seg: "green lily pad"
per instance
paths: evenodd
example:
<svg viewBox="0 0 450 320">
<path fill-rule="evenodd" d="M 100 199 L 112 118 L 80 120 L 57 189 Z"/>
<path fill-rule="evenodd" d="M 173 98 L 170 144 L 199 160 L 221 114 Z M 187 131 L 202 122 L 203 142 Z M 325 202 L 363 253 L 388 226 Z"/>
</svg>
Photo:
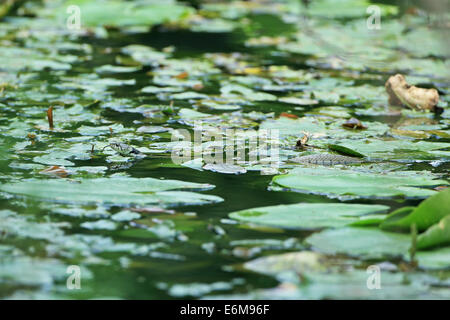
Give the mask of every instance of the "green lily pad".
<svg viewBox="0 0 450 320">
<path fill-rule="evenodd" d="M 415 224 L 418 230 L 421 231 L 426 229 L 437 223 L 446 216 L 450 214 L 450 189 L 447 188 L 420 203 L 418 207 L 413 209 L 409 208 L 400 209 L 390 214 L 383 222 L 380 227 L 387 230 L 399 229 L 401 230 L 410 231 L 411 225 Z"/>
<path fill-rule="evenodd" d="M 39 240 L 51 240 L 60 237 L 64 234 L 62 227 L 66 227 L 69 225 L 65 223 L 42 222 L 38 223 L 26 217 L 9 210 L 0 210 L 0 232 L 22 238 L 27 238 Z"/>
<path fill-rule="evenodd" d="M 366 10 L 371 4 L 371 2 L 366 0 L 321 0 L 312 2 L 310 7 L 308 8 L 308 12 L 313 15 L 322 16 L 329 18 L 350 18 L 361 17 L 366 15 Z M 398 9 L 396 6 L 390 5 L 384 5 L 376 4 L 380 9 L 380 13 L 384 16 L 391 14 L 396 14 Z M 330 10 L 331 7 L 334 10 Z"/>
<path fill-rule="evenodd" d="M 87 229 L 92 230 L 115 230 L 117 227 L 116 223 L 113 222 L 108 220 L 98 220 L 94 222 L 83 222 L 80 226 Z"/>
<path fill-rule="evenodd" d="M 152 178 L 130 178 L 122 177 L 120 178 L 109 178 L 87 179 L 76 182 L 72 182 L 65 180 L 33 180 L 23 181 L 16 183 L 11 183 L 0 186 L 0 190 L 11 193 L 39 199 L 61 202 L 74 203 L 101 203 L 118 205 L 143 204 L 161 203 L 168 204 L 199 204 L 219 202 L 223 200 L 220 197 L 211 195 L 204 195 L 192 192 L 182 191 L 171 191 L 169 190 L 190 189 L 195 189 L 199 190 L 211 189 L 213 185 L 186 182 L 175 180 L 160 180 Z"/>
<path fill-rule="evenodd" d="M 51 286 L 56 281 L 65 279 L 67 266 L 57 259 L 45 259 L 33 258 L 26 256 L 18 256 L 20 257 L 9 258 L 4 260 L 0 269 L 0 284 L 6 284 L 20 286 Z M 89 278 L 89 272 L 86 272 L 86 277 Z"/>
<path fill-rule="evenodd" d="M 445 247 L 443 248 L 437 248 L 432 250 L 422 251 L 417 252 L 416 256 L 418 260 L 421 267 L 432 269 L 450 269 L 450 247 Z"/>
<path fill-rule="evenodd" d="M 111 217 L 112 220 L 122 222 L 126 221 L 130 221 L 138 219 L 142 216 L 141 215 L 135 212 L 127 210 L 125 210 L 117 213 L 112 216 Z"/>
<path fill-rule="evenodd" d="M 52 57 L 48 55 L 45 55 L 39 51 L 30 49 L 13 47 L 11 48 L 3 46 L 2 49 L 2 55 L 0 58 L 0 63 L 3 69 L 17 72 L 23 69 L 28 69 L 34 71 L 40 71 L 45 69 L 62 70 L 71 70 L 71 64 L 64 61 L 61 56 Z"/>
<path fill-rule="evenodd" d="M 255 208 L 235 212 L 228 214 L 231 218 L 246 222 L 260 224 L 275 227 L 280 227 L 288 229 L 314 229 L 328 227 L 340 227 L 358 221 L 365 215 L 385 212 L 389 207 L 381 205 L 346 204 L 338 203 L 298 203 L 300 204 L 283 205 Z"/>
<path fill-rule="evenodd" d="M 439 245 L 446 245 L 450 244 L 450 214 L 445 217 L 438 223 L 432 226 L 425 232 L 421 234 L 417 237 L 417 247 L 420 251 L 420 249 L 425 249 Z"/>
<path fill-rule="evenodd" d="M 301 136 L 303 131 L 311 133 L 312 137 L 311 144 L 315 145 L 320 144 L 335 143 L 355 150 L 361 153 L 367 154 L 354 148 L 350 145 L 345 145 L 339 142 L 332 142 L 329 140 L 344 139 L 353 139 L 350 141 L 360 141 L 360 139 L 381 136 L 388 132 L 389 128 L 386 124 L 378 122 L 372 122 L 366 130 L 347 130 L 342 127 L 342 125 L 346 120 L 334 121 L 330 123 L 320 118 L 314 117 L 305 117 L 294 119 L 283 117 L 278 118 L 280 119 L 270 119 L 263 122 L 260 127 L 262 129 L 278 129 L 281 137 L 290 136 L 298 137 Z"/>
<path fill-rule="evenodd" d="M 433 159 L 437 157 L 431 152 L 450 147 L 450 143 L 440 142 L 417 141 L 401 140 L 396 140 L 374 139 L 370 139 L 341 139 L 335 142 L 341 146 L 346 147 L 365 155 L 370 158 L 380 158 L 388 160 L 401 159 L 416 159 L 418 158 Z"/>
<path fill-rule="evenodd" d="M 150 26 L 170 21 L 175 21 L 180 18 L 191 13 L 192 9 L 188 7 L 173 3 L 167 3 L 140 5 L 129 2 L 119 1 L 115 0 L 111 1 L 104 1 L 104 3 L 94 2 L 83 0 L 70 0 L 63 5 L 64 11 L 70 5 L 78 5 L 82 14 L 82 20 L 83 26 L 90 26 L 90 27 L 103 25 L 120 27 L 127 26 L 135 26 L 139 25 Z"/>
<path fill-rule="evenodd" d="M 423 187 L 447 184 L 446 180 L 433 180 L 433 176 L 428 176 L 411 172 L 392 172 L 388 174 L 359 172 L 351 170 L 345 170 L 322 168 L 295 168 L 285 175 L 278 175 L 273 178 L 273 183 L 282 187 L 288 188 L 295 191 L 308 193 L 323 194 L 330 196 L 375 197 L 405 197 L 424 198 L 436 194 L 436 191 L 425 189 Z"/>
<path fill-rule="evenodd" d="M 315 249 L 322 253 L 333 254 L 344 254 L 365 259 L 379 259 L 400 257 L 408 261 L 409 257 L 409 249 L 411 245 L 411 235 L 383 231 L 377 228 L 348 227 L 344 228 L 326 230 L 312 235 L 305 240 Z M 416 257 L 421 267 L 428 268 L 444 269 L 450 267 L 450 248 L 446 247 L 428 251 L 418 251 Z"/>
<path fill-rule="evenodd" d="M 325 258 L 322 254 L 310 251 L 301 251 L 299 252 L 286 253 L 278 255 L 273 255 L 252 260 L 244 264 L 244 268 L 253 271 L 265 274 L 274 275 L 287 270 L 295 270 L 295 273 L 302 274 L 308 271 L 324 271 L 326 268 L 325 263 Z"/>
<path fill-rule="evenodd" d="M 365 258 L 373 258 L 378 259 L 386 257 L 393 257 L 397 256 L 404 257 L 408 254 L 408 250 L 411 244 L 411 239 L 409 235 L 387 232 L 382 231 L 376 228 L 367 228 L 345 227 L 347 228 L 331 229 L 316 233 L 306 239 L 307 243 L 320 252 L 330 254 L 346 254 L 352 256 L 357 256 Z"/>
<path fill-rule="evenodd" d="M 274 95 L 268 93 L 262 92 L 258 92 L 244 86 L 239 85 L 235 84 L 228 84 L 223 86 L 220 90 L 223 97 L 232 98 L 238 97 L 242 96 L 251 101 L 273 101 L 277 99 Z"/>
</svg>

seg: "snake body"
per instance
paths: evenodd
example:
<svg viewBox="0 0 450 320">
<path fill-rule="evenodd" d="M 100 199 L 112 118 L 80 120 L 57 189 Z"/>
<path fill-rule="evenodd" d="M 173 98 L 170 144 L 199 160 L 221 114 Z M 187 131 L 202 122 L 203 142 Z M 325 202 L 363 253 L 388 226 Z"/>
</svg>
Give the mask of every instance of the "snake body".
<svg viewBox="0 0 450 320">
<path fill-rule="evenodd" d="M 312 154 L 314 155 L 300 156 L 291 160 L 298 163 L 307 164 L 315 164 L 327 166 L 331 166 L 341 164 L 350 164 L 361 163 L 364 161 L 359 158 L 339 155 L 335 154 Z"/>
</svg>

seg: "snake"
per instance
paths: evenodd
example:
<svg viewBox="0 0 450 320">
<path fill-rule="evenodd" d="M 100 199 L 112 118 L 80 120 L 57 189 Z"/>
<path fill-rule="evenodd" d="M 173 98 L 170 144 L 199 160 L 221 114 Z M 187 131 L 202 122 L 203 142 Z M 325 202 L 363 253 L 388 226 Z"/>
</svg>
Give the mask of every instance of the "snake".
<svg viewBox="0 0 450 320">
<path fill-rule="evenodd" d="M 327 166 L 332 166 L 340 164 L 353 164 L 365 162 L 359 158 L 340 155 L 334 154 L 312 154 L 314 155 L 300 156 L 291 160 L 298 163 L 307 164 L 315 164 Z"/>
</svg>

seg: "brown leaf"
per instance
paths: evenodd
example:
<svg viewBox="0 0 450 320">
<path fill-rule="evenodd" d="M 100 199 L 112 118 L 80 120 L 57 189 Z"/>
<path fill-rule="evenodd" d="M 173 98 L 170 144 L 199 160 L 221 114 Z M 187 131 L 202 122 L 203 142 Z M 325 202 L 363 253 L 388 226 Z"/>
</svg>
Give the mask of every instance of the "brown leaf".
<svg viewBox="0 0 450 320">
<path fill-rule="evenodd" d="M 53 121 L 53 108 L 54 107 L 50 106 L 47 111 L 47 117 L 50 130 L 53 130 L 54 126 Z"/>
<path fill-rule="evenodd" d="M 183 72 L 175 76 L 175 78 L 180 79 L 184 79 L 188 77 L 188 72 Z"/>
<path fill-rule="evenodd" d="M 357 129 L 367 129 L 367 127 L 362 124 L 361 121 L 356 118 L 352 118 L 341 125 L 346 128 Z"/>
<path fill-rule="evenodd" d="M 433 111 L 439 100 L 439 95 L 437 89 L 428 89 L 416 87 L 408 84 L 406 81 L 404 76 L 400 74 L 396 74 L 395 76 L 391 76 L 386 82 L 385 87 L 389 97 L 388 101 L 390 105 L 399 106 L 405 106 L 414 110 L 429 110 Z"/>
</svg>

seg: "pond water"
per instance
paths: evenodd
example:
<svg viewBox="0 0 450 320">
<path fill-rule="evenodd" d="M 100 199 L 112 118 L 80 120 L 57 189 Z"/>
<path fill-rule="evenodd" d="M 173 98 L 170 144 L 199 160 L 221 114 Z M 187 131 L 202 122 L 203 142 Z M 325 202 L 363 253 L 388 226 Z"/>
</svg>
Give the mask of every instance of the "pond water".
<svg viewBox="0 0 450 320">
<path fill-rule="evenodd" d="M 399 7 L 381 3 L 381 31 L 366 30 L 366 1 L 346 1 L 338 10 L 327 10 L 333 1 L 318 1 L 307 10 L 295 1 L 274 1 L 269 4 L 238 2 L 203 5 L 202 10 L 188 7 L 184 15 L 168 21 L 144 21 L 145 28 L 133 26 L 114 18 L 108 8 L 97 23 L 112 27 L 86 26 L 76 31 L 65 28 L 64 0 L 45 5 L 32 1 L 15 15 L 0 21 L 0 168 L 0 297 L 5 299 L 24 298 L 118 298 L 123 299 L 232 298 L 281 298 L 300 299 L 349 298 L 450 298 L 448 239 L 415 254 L 418 265 L 413 267 L 408 250 L 412 239 L 408 230 L 380 230 L 378 226 L 387 213 L 409 206 L 418 206 L 425 198 L 433 197 L 448 184 L 450 154 L 448 48 L 441 35 L 446 33 L 422 15 L 399 16 Z M 181 165 L 173 163 L 171 138 L 181 129 L 192 131 L 197 123 L 216 132 L 226 129 L 278 129 L 280 141 L 275 173 L 261 174 L 267 163 L 234 163 L 247 172 L 233 175 L 201 167 L 207 163 Z M 440 90 L 439 113 L 425 112 L 389 107 L 383 83 L 394 73 L 404 73 L 411 84 Z M 362 153 L 367 161 L 362 164 L 325 166 L 295 163 L 295 156 L 330 152 L 331 143 Z M 368 290 L 366 267 L 376 264 L 381 271 L 382 290 Z M 69 289 L 67 267 L 73 265 L 81 268 L 81 289 Z M 114 142 L 129 144 L 141 152 L 139 156 L 121 155 L 107 145 Z M 82 1 L 71 1 L 80 5 L 83 23 L 96 22 L 94 8 Z M 348 130 L 341 125 L 355 116 L 368 128 L 364 130 Z M 311 135 L 307 143 L 317 148 L 295 148 L 305 131 Z M 47 111 L 52 105 L 54 128 L 48 128 Z M 149 6 L 152 13 L 172 9 Z M 367 216 L 375 222 L 363 224 Z M 294 257 L 283 253 L 302 253 Z"/>
</svg>

